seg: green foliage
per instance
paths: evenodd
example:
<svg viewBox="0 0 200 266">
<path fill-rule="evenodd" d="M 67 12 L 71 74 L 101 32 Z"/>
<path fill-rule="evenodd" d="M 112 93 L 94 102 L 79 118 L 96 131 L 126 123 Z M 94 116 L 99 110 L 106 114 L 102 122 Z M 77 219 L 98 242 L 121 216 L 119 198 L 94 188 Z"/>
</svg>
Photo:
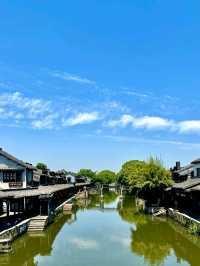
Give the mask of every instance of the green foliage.
<svg viewBox="0 0 200 266">
<path fill-rule="evenodd" d="M 150 157 L 150 158 L 146 163 L 146 168 L 145 179 L 144 188 L 149 189 L 159 188 L 162 187 L 166 187 L 172 184 L 172 180 L 170 171 L 166 170 L 161 162 L 162 161 L 156 158 Z"/>
<path fill-rule="evenodd" d="M 47 165 L 41 162 L 39 162 L 38 164 L 37 162 L 36 168 L 42 170 L 46 170 L 47 169 Z"/>
<path fill-rule="evenodd" d="M 95 179 L 94 178 L 95 183 L 108 184 L 110 184 L 116 182 L 116 174 L 113 172 L 109 170 L 104 170 L 96 174 Z"/>
<path fill-rule="evenodd" d="M 134 160 L 130 160 L 132 161 L 129 161 L 124 164 L 123 165 L 121 170 L 118 175 L 118 182 L 129 186 L 130 190 L 136 190 L 141 188 L 141 187 L 145 181 L 145 167 L 146 165 L 144 161 Z"/>
<path fill-rule="evenodd" d="M 200 231 L 200 226 L 196 223 L 191 221 L 187 223 L 186 222 L 186 227 L 188 227 L 188 229 L 189 233 L 195 235 L 199 235 Z"/>
<path fill-rule="evenodd" d="M 158 189 L 162 187 L 166 187 L 172 184 L 172 180 L 171 175 L 169 171 L 165 169 L 160 160 L 156 158 L 150 157 L 151 158 L 147 161 L 142 161 L 134 160 L 126 162 L 122 167 L 122 168 L 118 175 L 118 181 L 119 183 L 127 185 L 129 187 L 130 191 L 138 191 L 136 192 L 145 191 L 150 191 L 154 189 Z"/>
<path fill-rule="evenodd" d="M 80 169 L 78 173 L 77 172 L 76 176 L 82 176 L 90 178 L 93 180 L 95 178 L 96 174 L 95 172 L 94 172 L 90 169 Z"/>
</svg>

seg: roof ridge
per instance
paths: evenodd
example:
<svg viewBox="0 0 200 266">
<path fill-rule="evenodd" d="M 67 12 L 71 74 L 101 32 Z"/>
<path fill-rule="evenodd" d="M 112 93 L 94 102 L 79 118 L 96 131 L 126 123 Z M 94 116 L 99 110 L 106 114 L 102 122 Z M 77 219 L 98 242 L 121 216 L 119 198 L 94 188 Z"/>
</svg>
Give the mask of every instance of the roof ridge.
<svg viewBox="0 0 200 266">
<path fill-rule="evenodd" d="M 22 166 L 29 168 L 35 168 L 32 164 L 26 163 L 22 160 L 16 158 L 16 157 L 5 151 L 1 148 L 0 149 L 0 153 L 1 155 L 6 157 L 7 159 L 15 161 L 16 163 Z"/>
</svg>

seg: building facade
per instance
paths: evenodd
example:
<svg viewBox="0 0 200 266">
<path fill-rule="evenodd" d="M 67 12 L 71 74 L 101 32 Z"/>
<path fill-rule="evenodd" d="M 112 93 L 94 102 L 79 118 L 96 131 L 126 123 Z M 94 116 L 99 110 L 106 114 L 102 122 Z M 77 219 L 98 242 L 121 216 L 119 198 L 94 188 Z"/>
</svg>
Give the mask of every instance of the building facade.
<svg viewBox="0 0 200 266">
<path fill-rule="evenodd" d="M 0 150 L 0 190 L 17 189 L 22 188 L 26 188 L 32 185 L 33 181 L 33 170 L 35 169 L 32 165 L 19 160 L 13 156 L 1 149 Z"/>
</svg>

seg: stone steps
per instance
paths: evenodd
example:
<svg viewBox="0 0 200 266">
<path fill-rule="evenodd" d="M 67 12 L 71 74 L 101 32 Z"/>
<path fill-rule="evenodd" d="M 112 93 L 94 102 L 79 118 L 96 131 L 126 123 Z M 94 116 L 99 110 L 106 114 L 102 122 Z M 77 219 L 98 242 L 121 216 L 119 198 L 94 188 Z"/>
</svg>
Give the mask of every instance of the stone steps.
<svg viewBox="0 0 200 266">
<path fill-rule="evenodd" d="M 154 213 L 153 214 L 154 217 L 164 215 L 166 215 L 166 210 L 163 208 L 161 208 L 161 209 Z"/>
<path fill-rule="evenodd" d="M 35 216 L 37 217 L 33 217 L 30 222 L 28 228 L 28 232 L 37 231 L 43 231 L 47 225 L 48 223 L 48 216 Z"/>
</svg>

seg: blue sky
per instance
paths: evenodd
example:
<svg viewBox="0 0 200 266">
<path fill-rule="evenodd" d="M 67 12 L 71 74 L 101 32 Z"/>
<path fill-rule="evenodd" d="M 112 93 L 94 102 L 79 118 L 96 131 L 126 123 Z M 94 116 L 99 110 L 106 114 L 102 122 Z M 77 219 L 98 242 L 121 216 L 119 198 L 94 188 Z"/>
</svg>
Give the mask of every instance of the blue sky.
<svg viewBox="0 0 200 266">
<path fill-rule="evenodd" d="M 132 159 L 145 159 L 152 155 L 161 157 L 167 166 L 171 166 L 177 159 L 185 163 L 200 156 L 200 80 L 199 76 L 200 66 L 200 30 L 199 1 L 122 0 L 74 1 L 17 1 L 1 1 L 0 19 L 0 122 L 1 146 L 21 159 L 35 163 L 42 160 L 53 169 L 64 168 L 72 171 L 85 167 L 97 170 L 108 168 L 118 170 L 124 161 Z"/>
</svg>

